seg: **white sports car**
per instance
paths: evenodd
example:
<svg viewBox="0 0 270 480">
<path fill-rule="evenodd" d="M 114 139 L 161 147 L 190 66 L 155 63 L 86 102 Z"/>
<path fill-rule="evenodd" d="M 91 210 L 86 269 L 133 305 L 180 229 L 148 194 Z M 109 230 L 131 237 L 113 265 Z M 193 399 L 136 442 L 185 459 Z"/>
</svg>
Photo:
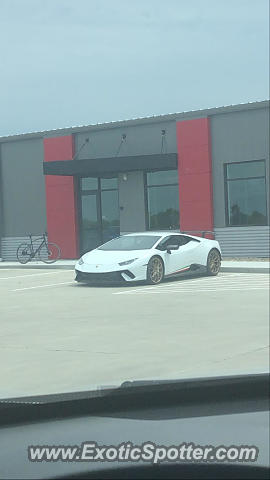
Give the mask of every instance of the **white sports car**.
<svg viewBox="0 0 270 480">
<path fill-rule="evenodd" d="M 221 261 L 221 250 L 217 241 L 195 236 L 168 231 L 135 233 L 123 235 L 114 239 L 83 255 L 75 265 L 76 281 L 89 283 L 104 282 L 129 282 L 146 281 L 151 284 L 158 284 L 166 277 L 174 276 L 192 270 L 203 270 L 209 275 L 217 275 L 220 269 Z"/>
</svg>

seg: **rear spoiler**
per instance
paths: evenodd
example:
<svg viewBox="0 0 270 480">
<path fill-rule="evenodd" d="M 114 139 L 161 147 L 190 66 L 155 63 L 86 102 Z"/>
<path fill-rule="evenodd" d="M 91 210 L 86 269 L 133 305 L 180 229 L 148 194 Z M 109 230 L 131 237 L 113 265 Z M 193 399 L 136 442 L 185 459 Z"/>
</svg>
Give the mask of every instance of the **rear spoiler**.
<svg viewBox="0 0 270 480">
<path fill-rule="evenodd" d="M 182 233 L 191 235 L 200 236 L 204 238 L 206 238 L 206 235 L 211 235 L 212 238 L 210 239 L 215 239 L 215 232 L 213 231 L 206 231 L 198 230 L 194 231 L 188 230 L 190 231 L 184 231 L 180 233 Z"/>
</svg>

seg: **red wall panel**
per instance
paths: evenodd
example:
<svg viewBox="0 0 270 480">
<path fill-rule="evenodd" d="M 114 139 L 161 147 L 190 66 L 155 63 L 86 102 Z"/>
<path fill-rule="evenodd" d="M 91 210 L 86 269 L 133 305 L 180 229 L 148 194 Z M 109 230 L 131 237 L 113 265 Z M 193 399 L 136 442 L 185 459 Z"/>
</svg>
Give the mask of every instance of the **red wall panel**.
<svg viewBox="0 0 270 480">
<path fill-rule="evenodd" d="M 180 231 L 193 230 L 213 230 L 213 213 L 212 190 L 212 169 L 211 154 L 210 131 L 210 124 L 208 118 L 202 118 L 177 122 L 176 128 L 177 132 L 178 163 L 179 185 L 180 223 Z"/>
<path fill-rule="evenodd" d="M 73 135 L 65 136 L 47 138 L 44 139 L 44 161 L 60 161 L 71 160 L 74 155 L 74 146 Z"/>
<path fill-rule="evenodd" d="M 62 176 L 55 176 L 45 175 L 47 222 L 48 238 L 59 245 L 61 249 L 61 258 L 68 259 L 78 258 L 78 239 L 76 193 L 76 183 L 74 177 Z M 74 153 L 74 147 L 72 134 L 69 136 L 49 138 L 44 139 L 44 161 L 57 161 L 72 160 Z"/>
</svg>

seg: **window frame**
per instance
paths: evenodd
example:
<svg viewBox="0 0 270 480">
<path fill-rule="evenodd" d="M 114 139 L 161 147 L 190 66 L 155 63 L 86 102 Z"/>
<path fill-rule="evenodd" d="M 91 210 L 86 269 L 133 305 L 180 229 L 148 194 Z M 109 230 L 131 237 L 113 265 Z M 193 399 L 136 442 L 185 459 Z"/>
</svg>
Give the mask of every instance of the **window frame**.
<svg viewBox="0 0 270 480">
<path fill-rule="evenodd" d="M 181 245 L 179 243 L 178 248 L 179 249 L 192 241 L 199 243 L 200 243 L 200 240 L 194 238 L 184 234 L 179 233 L 179 234 L 175 232 L 167 236 L 160 240 L 161 241 L 157 244 L 155 248 L 161 251 L 165 251 L 167 249 L 162 247 L 160 248 L 159 248 L 161 243 L 167 243 L 165 242 L 171 239 L 173 240 L 172 236 L 173 237 L 178 237 L 186 239 L 187 241 Z M 174 242 L 170 243 L 173 244 L 173 243 Z"/>
<path fill-rule="evenodd" d="M 266 163 L 265 159 L 257 159 L 259 160 L 254 160 L 238 162 L 230 162 L 224 163 L 224 184 L 225 206 L 225 221 L 226 227 L 253 227 L 268 226 L 268 209 L 267 194 L 266 171 Z M 266 195 L 265 196 L 266 224 L 237 224 L 231 225 L 229 219 L 229 208 L 228 187 L 228 183 L 241 180 L 253 180 L 256 179 L 264 179 L 265 191 Z M 231 179 L 228 178 L 227 173 L 227 169 L 228 165 L 235 164 L 244 164 L 255 163 L 258 162 L 263 162 L 264 166 L 264 176 L 260 175 L 251 177 L 238 177 Z"/>
<path fill-rule="evenodd" d="M 82 212 L 82 197 L 90 195 L 96 195 L 97 201 L 97 216 L 99 224 L 100 233 L 100 237 L 103 244 L 103 234 L 102 211 L 102 193 L 109 191 L 118 191 L 118 198 L 119 220 L 119 233 L 120 231 L 120 218 L 119 195 L 119 179 L 117 183 L 117 188 L 101 188 L 101 182 L 102 176 L 92 178 L 97 178 L 97 189 L 82 189 L 82 179 L 90 177 L 92 176 L 86 176 L 82 175 L 77 177 L 76 176 L 77 193 L 76 197 L 78 213 L 78 224 L 79 246 L 80 254 L 83 253 L 82 234 L 83 227 Z M 114 178 L 118 178 L 117 174 Z"/>
<path fill-rule="evenodd" d="M 149 215 L 148 191 L 148 189 L 154 188 L 158 188 L 170 186 L 177 186 L 179 190 L 179 182 L 175 183 L 169 183 L 150 185 L 147 184 L 147 173 L 152 173 L 159 171 L 170 171 L 172 170 L 177 171 L 177 169 L 174 168 L 163 170 L 154 170 L 144 171 L 144 182 L 145 212 L 145 220 L 146 230 L 149 231 L 165 231 L 169 229 L 157 228 L 154 229 L 150 228 Z M 180 227 L 180 206 L 179 208 L 179 229 Z M 174 230 L 171 231 L 174 232 Z"/>
<path fill-rule="evenodd" d="M 105 177 L 88 177 L 83 176 L 79 177 L 79 186 L 80 194 L 82 195 L 87 194 L 85 195 L 101 191 L 113 191 L 118 190 L 119 192 L 119 182 L 116 183 L 118 183 L 117 187 L 105 187 L 107 188 L 102 187 L 101 182 L 101 180 Z M 97 188 L 91 189 L 83 189 L 82 186 L 82 180 L 85 178 L 96 178 L 97 180 Z M 118 181 L 118 177 L 111 177 L 113 178 L 117 178 Z"/>
</svg>

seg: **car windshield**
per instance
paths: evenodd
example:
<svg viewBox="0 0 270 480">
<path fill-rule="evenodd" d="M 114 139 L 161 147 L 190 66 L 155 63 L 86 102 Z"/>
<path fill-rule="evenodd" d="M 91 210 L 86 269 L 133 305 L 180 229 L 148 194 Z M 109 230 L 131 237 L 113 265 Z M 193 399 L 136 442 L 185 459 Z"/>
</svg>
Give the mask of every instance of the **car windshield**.
<svg viewBox="0 0 270 480">
<path fill-rule="evenodd" d="M 98 250 L 111 251 L 125 251 L 140 250 L 151 249 L 156 242 L 161 238 L 161 236 L 153 235 L 129 235 L 125 236 L 122 236 L 114 239 L 106 243 L 98 248 Z"/>
<path fill-rule="evenodd" d="M 263 372 L 269 369 L 269 219 L 269 93 L 268 50 L 269 22 L 268 1 L 236 0 L 129 0 L 0 0 L 0 27 L 1 61 L 6 65 L 1 76 L 0 105 L 0 399 L 85 391 L 117 386 L 126 381 L 162 380 Z"/>
</svg>

